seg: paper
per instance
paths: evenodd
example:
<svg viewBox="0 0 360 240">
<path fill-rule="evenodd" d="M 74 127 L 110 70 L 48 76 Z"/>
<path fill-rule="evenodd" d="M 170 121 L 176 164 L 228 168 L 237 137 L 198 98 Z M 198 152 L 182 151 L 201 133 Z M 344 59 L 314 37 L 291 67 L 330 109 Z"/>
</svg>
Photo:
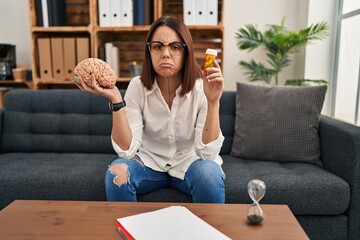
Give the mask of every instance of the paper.
<svg viewBox="0 0 360 240">
<path fill-rule="evenodd" d="M 182 240 L 186 239 L 189 240 L 193 239 L 199 240 L 203 239 L 210 240 L 214 240 L 231 239 L 195 215 L 185 207 L 179 206 L 172 206 L 159 210 L 117 219 L 118 222 L 131 234 L 134 239 L 139 240 Z"/>
</svg>

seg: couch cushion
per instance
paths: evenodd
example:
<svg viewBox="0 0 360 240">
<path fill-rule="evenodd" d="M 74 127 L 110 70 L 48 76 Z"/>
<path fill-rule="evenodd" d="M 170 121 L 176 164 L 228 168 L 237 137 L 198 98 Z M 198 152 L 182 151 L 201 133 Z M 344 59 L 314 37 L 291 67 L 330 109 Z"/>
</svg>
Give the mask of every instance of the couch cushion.
<svg viewBox="0 0 360 240">
<path fill-rule="evenodd" d="M 318 134 L 318 128 L 320 115 L 324 100 L 327 86 L 311 86 L 305 87 L 283 86 L 265 86 L 237 82 L 235 134 L 231 154 L 238 157 L 277 161 L 284 162 L 302 162 L 313 163 L 321 165 L 320 158 L 320 146 Z"/>
<path fill-rule="evenodd" d="M 110 163 L 117 158 L 117 154 L 90 154 L 68 153 L 6 153 L 1 155 L 0 162 L 0 193 L 2 193 L 0 199 L 0 209 L 16 199 L 34 199 L 57 200 L 106 200 L 104 183 L 105 173 Z"/>
<path fill-rule="evenodd" d="M 230 154 L 232 146 L 234 134 L 235 116 L 235 105 L 236 93 L 233 91 L 224 91 L 220 100 L 220 122 L 222 133 L 225 138 L 221 150 L 220 154 Z"/>
<path fill-rule="evenodd" d="M 334 215 L 343 213 L 348 209 L 350 202 L 350 188 L 347 182 L 341 178 L 313 164 L 301 163 L 283 163 L 272 161 L 265 161 L 253 159 L 244 159 L 227 155 L 221 155 L 224 161 L 223 168 L 226 175 L 225 183 L 226 197 L 226 202 L 231 203 L 251 203 L 252 201 L 247 192 L 247 183 L 253 179 L 259 179 L 265 182 L 266 186 L 266 192 L 264 198 L 259 202 L 265 204 L 287 204 L 295 215 Z"/>
<path fill-rule="evenodd" d="M 110 132 L 111 134 L 111 112 L 108 108 L 108 103 L 105 98 L 79 90 L 12 90 L 5 95 L 5 106 L 6 110 L 4 115 L 1 148 L 1 152 L 56 152 L 109 153 L 114 153 L 111 143 Z"/>
</svg>

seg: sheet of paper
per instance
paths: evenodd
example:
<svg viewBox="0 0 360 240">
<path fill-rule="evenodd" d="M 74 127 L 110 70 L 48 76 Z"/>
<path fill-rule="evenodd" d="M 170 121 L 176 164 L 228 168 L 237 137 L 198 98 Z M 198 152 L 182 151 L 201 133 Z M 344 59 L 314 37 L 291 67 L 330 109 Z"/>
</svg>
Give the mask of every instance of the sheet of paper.
<svg viewBox="0 0 360 240">
<path fill-rule="evenodd" d="M 210 240 L 226 240 L 231 239 L 195 215 L 185 207 L 179 206 L 173 206 L 165 208 L 159 210 L 116 219 L 136 240 L 182 240 L 186 239 L 189 240 L 193 239 L 199 240 L 203 239 Z"/>
</svg>

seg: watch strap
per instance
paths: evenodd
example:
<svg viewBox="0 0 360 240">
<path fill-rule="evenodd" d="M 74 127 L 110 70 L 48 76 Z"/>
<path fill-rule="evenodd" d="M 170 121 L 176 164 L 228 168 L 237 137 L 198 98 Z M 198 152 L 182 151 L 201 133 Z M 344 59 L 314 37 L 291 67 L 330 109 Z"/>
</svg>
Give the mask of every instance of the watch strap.
<svg viewBox="0 0 360 240">
<path fill-rule="evenodd" d="M 116 111 L 118 111 L 122 108 L 126 106 L 126 103 L 124 99 L 122 102 L 117 103 L 113 103 L 109 102 L 109 109 L 115 112 Z"/>
</svg>

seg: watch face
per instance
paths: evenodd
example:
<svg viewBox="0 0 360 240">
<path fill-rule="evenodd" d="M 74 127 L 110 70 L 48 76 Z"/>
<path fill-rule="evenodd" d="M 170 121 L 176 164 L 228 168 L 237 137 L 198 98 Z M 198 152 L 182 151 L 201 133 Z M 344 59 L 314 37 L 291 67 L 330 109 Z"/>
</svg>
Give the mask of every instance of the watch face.
<svg viewBox="0 0 360 240">
<path fill-rule="evenodd" d="M 113 105 L 110 101 L 109 103 L 109 109 L 112 110 L 113 110 Z"/>
</svg>

